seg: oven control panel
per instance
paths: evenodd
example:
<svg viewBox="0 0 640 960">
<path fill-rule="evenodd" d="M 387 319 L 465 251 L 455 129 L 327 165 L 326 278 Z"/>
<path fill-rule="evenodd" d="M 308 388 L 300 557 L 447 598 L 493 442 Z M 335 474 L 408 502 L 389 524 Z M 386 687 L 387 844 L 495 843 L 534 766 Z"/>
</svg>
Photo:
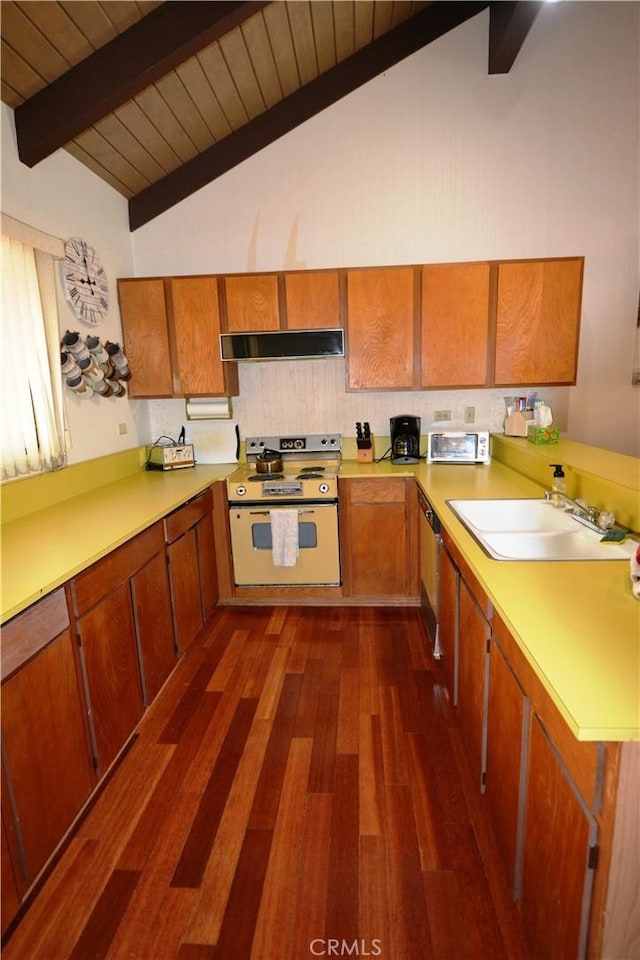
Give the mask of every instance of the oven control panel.
<svg viewBox="0 0 640 960">
<path fill-rule="evenodd" d="M 291 454 L 306 453 L 339 454 L 341 450 L 341 434 L 328 434 L 322 435 L 263 437 L 248 437 L 245 442 L 247 456 L 258 455 L 264 450 L 274 450 L 280 453 Z"/>
</svg>

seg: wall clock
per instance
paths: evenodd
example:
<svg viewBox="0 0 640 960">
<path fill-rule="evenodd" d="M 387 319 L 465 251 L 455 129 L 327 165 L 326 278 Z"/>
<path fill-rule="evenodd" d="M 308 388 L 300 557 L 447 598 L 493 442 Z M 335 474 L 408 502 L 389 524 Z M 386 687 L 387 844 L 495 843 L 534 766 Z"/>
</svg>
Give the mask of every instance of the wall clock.
<svg viewBox="0 0 640 960">
<path fill-rule="evenodd" d="M 78 319 L 89 326 L 94 326 L 102 323 L 106 316 L 109 304 L 109 289 L 107 277 L 99 256 L 90 243 L 80 238 L 71 238 L 65 242 L 65 255 L 63 272 L 65 293 Z"/>
</svg>

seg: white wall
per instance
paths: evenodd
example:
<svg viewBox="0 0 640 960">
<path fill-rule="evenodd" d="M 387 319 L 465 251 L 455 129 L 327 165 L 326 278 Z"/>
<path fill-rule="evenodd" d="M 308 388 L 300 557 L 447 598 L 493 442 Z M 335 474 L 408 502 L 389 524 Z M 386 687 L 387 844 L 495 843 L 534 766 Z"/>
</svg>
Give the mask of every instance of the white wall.
<svg viewBox="0 0 640 960">
<path fill-rule="evenodd" d="M 640 455 L 638 389 L 630 387 L 639 285 L 638 3 L 567 2 L 544 5 L 510 74 L 500 77 L 487 75 L 488 11 L 391 69 L 133 234 L 136 275 L 147 275 L 573 255 L 586 256 L 578 386 L 547 392 L 571 438 L 629 454 Z M 481 426 L 499 427 L 501 396 L 512 391 L 345 394 L 343 368 L 334 362 L 319 369 L 313 365 L 265 364 L 241 368 L 241 396 L 234 405 L 244 436 L 273 428 L 353 431 L 353 419 L 369 419 L 375 432 L 388 432 L 388 416 L 408 411 L 430 419 L 434 409 L 450 409 L 459 417 L 466 402 L 475 404 Z M 151 403 L 151 431 L 159 424 Z"/>
<path fill-rule="evenodd" d="M 61 337 L 67 329 L 80 331 L 84 336 L 93 332 L 103 340 L 122 343 L 121 325 L 117 299 L 116 277 L 133 273 L 133 261 L 126 200 L 62 149 L 31 169 L 20 162 L 17 155 L 13 110 L 1 105 L 2 188 L 1 203 L 3 212 L 45 233 L 64 239 L 79 235 L 91 242 L 101 256 L 110 284 L 110 306 L 105 322 L 94 330 L 82 326 L 73 313 L 60 288 L 59 303 Z M 137 446 L 147 441 L 150 435 L 148 404 L 116 397 L 82 400 L 65 388 L 64 397 L 72 444 L 69 454 L 69 464 Z M 127 433 L 121 435 L 118 431 L 118 424 L 125 424 Z"/>
</svg>

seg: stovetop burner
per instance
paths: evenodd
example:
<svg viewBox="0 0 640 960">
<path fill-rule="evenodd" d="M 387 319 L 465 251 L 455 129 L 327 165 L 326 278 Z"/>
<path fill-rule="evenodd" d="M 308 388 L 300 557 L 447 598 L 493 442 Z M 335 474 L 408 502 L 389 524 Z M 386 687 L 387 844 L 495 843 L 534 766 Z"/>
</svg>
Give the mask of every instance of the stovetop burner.
<svg viewBox="0 0 640 960">
<path fill-rule="evenodd" d="M 272 480 L 283 479 L 285 475 L 281 473 L 267 472 L 268 473 L 263 473 L 251 475 L 247 478 L 249 482 L 259 482 Z"/>
</svg>

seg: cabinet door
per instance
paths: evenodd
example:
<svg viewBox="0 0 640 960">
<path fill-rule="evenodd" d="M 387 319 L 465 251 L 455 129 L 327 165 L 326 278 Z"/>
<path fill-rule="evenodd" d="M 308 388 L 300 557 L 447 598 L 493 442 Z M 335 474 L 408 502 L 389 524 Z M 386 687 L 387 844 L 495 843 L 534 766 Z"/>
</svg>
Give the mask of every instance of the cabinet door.
<svg viewBox="0 0 640 960">
<path fill-rule="evenodd" d="M 125 582 L 78 621 L 78 626 L 84 659 L 100 774 L 103 774 L 133 731 L 143 712 L 132 604 L 129 583 Z"/>
<path fill-rule="evenodd" d="M 341 501 L 343 512 L 342 549 L 344 586 L 346 595 L 374 598 L 419 596 L 418 546 L 415 498 L 408 496 L 414 482 L 398 479 L 354 480 L 345 481 L 342 489 L 345 495 Z"/>
<path fill-rule="evenodd" d="M 338 271 L 315 271 L 293 272 L 285 274 L 285 284 L 287 329 L 337 328 L 341 326 L 339 302 L 339 280 Z"/>
<path fill-rule="evenodd" d="M 202 627 L 203 622 L 196 530 L 194 526 L 168 546 L 167 550 L 169 565 L 175 636 L 178 648 L 178 654 L 182 655 L 191 644 Z"/>
<path fill-rule="evenodd" d="M 123 334 L 123 343 L 132 376 L 126 386 L 130 397 L 170 397 L 173 392 L 168 326 L 164 287 L 164 282 L 161 278 L 151 279 L 118 279 L 118 291 Z"/>
<path fill-rule="evenodd" d="M 583 258 L 559 260 L 531 261 L 500 263 L 498 267 L 498 285 L 495 358 L 495 383 L 499 386 L 530 384 L 575 384 L 576 378 L 582 288 Z"/>
<path fill-rule="evenodd" d="M 210 511 L 199 521 L 196 527 L 196 533 L 200 582 L 203 613 L 205 621 L 211 616 L 218 602 L 219 596 L 213 520 L 213 515 Z"/>
<path fill-rule="evenodd" d="M 274 331 L 280 329 L 280 317 L 277 274 L 245 274 L 224 277 L 226 299 L 227 327 L 228 332 L 243 332 Z"/>
<path fill-rule="evenodd" d="M 520 781 L 522 765 L 525 761 L 526 741 L 522 736 L 528 732 L 529 703 L 498 645 L 492 641 L 490 656 L 490 668 L 486 771 L 486 787 L 487 807 L 505 871 L 505 877 L 517 900 L 520 896 L 519 849 L 521 829 L 520 820 L 524 798 L 521 794 Z"/>
<path fill-rule="evenodd" d="M 586 813 L 565 773 L 558 756 L 536 716 L 531 724 L 523 866 L 521 911 L 531 955 L 549 960 L 583 957 L 590 892 L 589 846 L 595 841 L 595 826 Z"/>
<path fill-rule="evenodd" d="M 415 339 L 415 295 L 414 272 L 413 267 L 390 267 L 384 268 L 350 270 L 347 274 L 348 374 L 348 388 L 353 389 L 411 389 L 417 383 L 414 375 Z"/>
<path fill-rule="evenodd" d="M 440 543 L 439 548 L 440 576 L 439 581 L 439 636 L 441 651 L 441 664 L 447 689 L 451 702 L 455 704 L 457 697 L 457 650 L 459 573 L 444 545 Z"/>
<path fill-rule="evenodd" d="M 176 651 L 174 639 L 169 580 L 164 550 L 157 554 L 140 570 L 134 576 L 131 583 L 140 656 L 145 704 L 152 702 L 176 664 Z"/>
<path fill-rule="evenodd" d="M 484 783 L 486 744 L 486 727 L 485 693 L 488 689 L 488 652 L 487 648 L 490 628 L 475 602 L 466 582 L 461 577 L 459 587 L 459 630 L 457 715 L 473 773 L 477 778 L 479 786 L 483 789 Z"/>
<path fill-rule="evenodd" d="M 486 263 L 470 263 L 426 265 L 422 267 L 421 315 L 421 383 L 423 387 L 430 388 L 487 386 L 489 315 L 490 264 Z"/>
<path fill-rule="evenodd" d="M 1 828 L 2 832 L 1 839 L 0 861 L 1 875 L 1 929 L 3 933 L 15 915 L 20 905 L 21 895 L 13 864 L 9 839 L 9 831 L 5 821 L 4 807 L 1 818 Z"/>
<path fill-rule="evenodd" d="M 72 636 L 68 627 L 6 680 L 2 687 L 2 728 L 8 776 L 15 800 L 15 815 L 26 859 L 27 883 L 32 882 L 55 848 L 90 794 L 94 780 L 91 769 L 85 724 L 85 710 L 74 657 Z"/>
<path fill-rule="evenodd" d="M 225 377 L 228 368 L 220 358 L 220 313 L 218 291 L 218 279 L 214 276 L 172 278 L 169 282 L 170 312 L 175 343 L 174 376 L 174 396 L 207 396 L 224 395 L 228 392 Z"/>
</svg>

